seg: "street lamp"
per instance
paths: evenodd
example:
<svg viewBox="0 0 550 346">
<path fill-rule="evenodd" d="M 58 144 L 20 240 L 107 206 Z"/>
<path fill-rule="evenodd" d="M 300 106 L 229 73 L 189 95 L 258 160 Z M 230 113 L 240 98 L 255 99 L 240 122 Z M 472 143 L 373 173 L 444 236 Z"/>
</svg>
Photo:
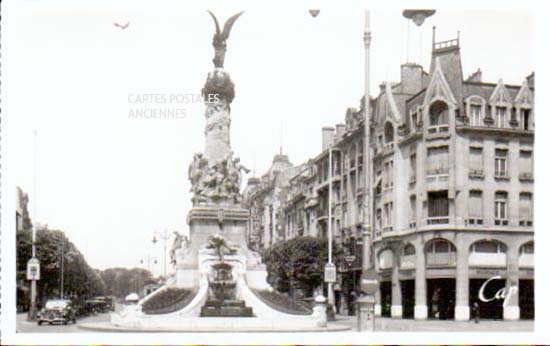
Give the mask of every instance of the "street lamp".
<svg viewBox="0 0 550 346">
<path fill-rule="evenodd" d="M 156 244 L 159 240 L 159 239 L 163 240 L 164 252 L 164 262 L 163 266 L 164 268 L 163 273 L 164 273 L 163 277 L 166 278 L 167 272 L 166 274 L 167 268 L 167 242 L 169 238 L 170 240 L 170 235 L 166 229 L 165 229 L 161 232 L 155 232 L 155 233 L 152 240 L 153 244 Z"/>
<path fill-rule="evenodd" d="M 61 270 L 60 277 L 61 275 L 60 282 L 60 299 L 64 299 L 64 253 L 65 237 L 63 233 L 61 236 L 60 252 L 61 252 Z"/>
</svg>

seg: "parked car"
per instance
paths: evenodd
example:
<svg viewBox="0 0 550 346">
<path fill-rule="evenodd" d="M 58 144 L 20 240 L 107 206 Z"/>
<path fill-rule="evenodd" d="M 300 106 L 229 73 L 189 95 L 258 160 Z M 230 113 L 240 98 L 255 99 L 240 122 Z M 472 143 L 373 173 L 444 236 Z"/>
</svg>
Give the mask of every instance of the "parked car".
<svg viewBox="0 0 550 346">
<path fill-rule="evenodd" d="M 102 301 L 106 304 L 105 305 L 106 311 L 103 312 L 114 311 L 115 311 L 115 304 L 114 297 L 110 296 L 100 296 L 102 297 L 97 297 L 94 299 Z"/>
<path fill-rule="evenodd" d="M 40 325 L 45 322 L 51 324 L 58 322 L 65 324 L 69 322 L 76 323 L 76 317 L 75 310 L 71 301 L 69 300 L 48 300 L 45 305 L 43 309 L 42 308 L 38 314 L 37 322 L 39 326 Z"/>
<path fill-rule="evenodd" d="M 102 313 L 108 312 L 110 309 L 108 305 L 105 301 L 97 299 L 93 299 L 91 300 L 87 300 L 85 303 L 85 308 L 89 314 L 93 314 Z"/>
</svg>

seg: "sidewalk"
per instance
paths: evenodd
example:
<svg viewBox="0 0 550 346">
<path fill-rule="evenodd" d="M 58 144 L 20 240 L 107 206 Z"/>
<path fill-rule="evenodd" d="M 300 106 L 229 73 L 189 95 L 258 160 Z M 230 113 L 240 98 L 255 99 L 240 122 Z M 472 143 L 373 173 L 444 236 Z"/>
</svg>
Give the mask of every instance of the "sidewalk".
<svg viewBox="0 0 550 346">
<path fill-rule="evenodd" d="M 495 332 L 493 331 L 503 332 L 534 331 L 534 321 L 530 320 L 514 321 L 492 320 L 482 320 L 477 324 L 473 321 L 433 320 L 418 321 L 411 319 L 396 319 L 385 317 L 377 317 L 375 321 L 375 331 L 397 331 L 404 332 L 408 331 L 413 332 L 424 332 L 428 331 L 441 332 L 469 332 L 473 331 L 480 332 Z M 328 324 L 334 324 L 345 325 L 351 327 L 353 331 L 357 331 L 357 316 L 352 316 L 336 315 L 336 320 Z"/>
</svg>

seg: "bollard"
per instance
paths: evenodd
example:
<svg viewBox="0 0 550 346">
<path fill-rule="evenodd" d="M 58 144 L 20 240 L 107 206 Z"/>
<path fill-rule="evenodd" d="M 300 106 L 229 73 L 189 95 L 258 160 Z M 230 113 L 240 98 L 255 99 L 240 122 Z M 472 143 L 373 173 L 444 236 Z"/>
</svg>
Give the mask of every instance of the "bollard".
<svg viewBox="0 0 550 346">
<path fill-rule="evenodd" d="M 374 331 L 375 328 L 374 323 L 375 319 L 374 312 L 375 300 L 374 295 L 362 295 L 357 301 L 357 328 L 359 332 L 366 331 Z"/>
<path fill-rule="evenodd" d="M 327 308 L 326 299 L 323 295 L 319 295 L 315 297 L 315 304 L 313 309 L 314 311 L 314 315 L 317 315 L 319 318 L 317 325 L 320 327 L 326 327 L 327 325 Z"/>
</svg>

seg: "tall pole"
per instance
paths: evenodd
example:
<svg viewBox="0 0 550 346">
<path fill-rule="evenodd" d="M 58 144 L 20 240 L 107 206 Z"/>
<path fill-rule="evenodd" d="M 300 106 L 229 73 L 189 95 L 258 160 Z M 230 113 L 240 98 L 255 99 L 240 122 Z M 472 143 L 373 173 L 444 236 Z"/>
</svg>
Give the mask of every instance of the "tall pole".
<svg viewBox="0 0 550 346">
<path fill-rule="evenodd" d="M 328 181 L 329 185 L 328 190 L 328 247 L 328 261 L 332 266 L 332 243 L 333 239 L 332 232 L 332 180 L 333 176 L 332 167 L 332 142 L 329 145 L 329 174 Z M 328 281 L 328 288 L 327 286 L 328 294 L 328 303 L 332 306 L 334 306 L 334 298 L 333 283 Z"/>
<path fill-rule="evenodd" d="M 35 129 L 33 137 L 33 191 L 33 211 L 34 221 L 32 227 L 32 258 L 36 258 L 36 235 L 37 213 L 37 159 L 37 133 Z M 33 279 L 31 282 L 30 306 L 28 320 L 35 320 L 37 313 L 36 299 L 37 295 L 37 285 L 36 280 Z"/>
<path fill-rule="evenodd" d="M 365 180 L 363 211 L 364 218 L 363 235 L 363 245 L 362 268 L 364 272 L 372 267 L 371 259 L 372 235 L 372 221 L 373 198 L 372 187 L 372 168 L 370 148 L 370 113 L 369 106 L 370 84 L 370 44 L 371 40 L 370 21 L 370 11 L 366 10 L 365 15 L 364 42 L 365 50 L 364 101 L 363 107 L 364 119 L 364 152 L 363 159 L 364 157 Z"/>
<path fill-rule="evenodd" d="M 167 238 L 166 230 L 163 238 L 164 240 L 164 276 L 164 280 L 166 280 L 166 269 L 167 251 L 167 242 L 168 236 Z"/>
<path fill-rule="evenodd" d="M 164 258 L 164 277 L 166 280 L 167 268 L 167 242 L 170 237 L 167 230 L 166 229 L 161 233 L 160 231 L 157 236 L 163 240 Z M 157 241 L 158 241 L 156 236 L 154 236 L 152 241 L 155 245 Z"/>
<path fill-rule="evenodd" d="M 60 299 L 63 299 L 64 297 L 64 237 L 65 239 L 64 234 L 62 234 L 61 245 L 61 271 L 60 290 Z"/>
</svg>

